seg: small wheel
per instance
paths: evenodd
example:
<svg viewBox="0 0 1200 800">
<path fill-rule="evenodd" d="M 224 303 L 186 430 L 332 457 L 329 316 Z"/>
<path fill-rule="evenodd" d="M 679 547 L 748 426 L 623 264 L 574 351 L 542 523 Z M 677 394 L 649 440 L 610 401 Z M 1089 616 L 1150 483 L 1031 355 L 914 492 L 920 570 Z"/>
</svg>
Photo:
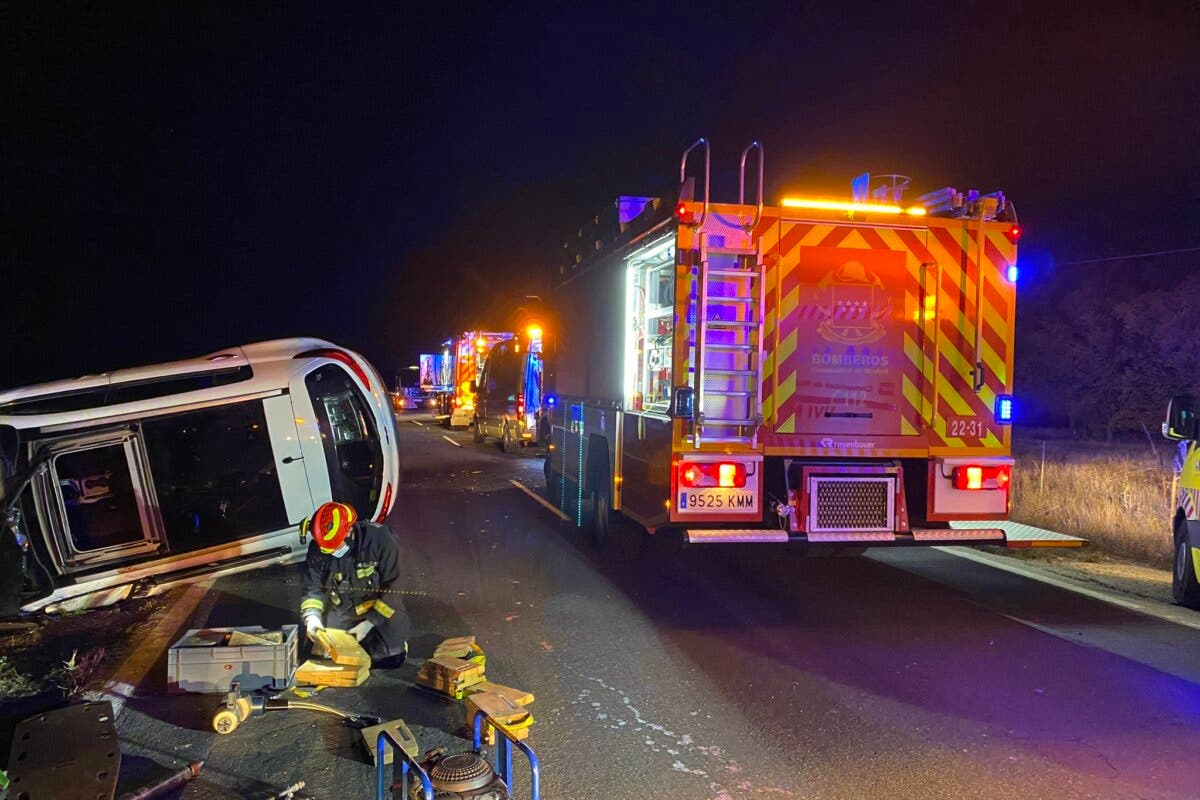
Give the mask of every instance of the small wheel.
<svg viewBox="0 0 1200 800">
<path fill-rule="evenodd" d="M 484 442 L 485 438 L 484 434 L 483 434 L 479 420 L 476 418 L 473 423 L 473 441 L 478 444 Z"/>
<path fill-rule="evenodd" d="M 227 709 L 222 709 L 216 713 L 212 722 L 214 730 L 219 734 L 225 735 L 233 732 L 238 727 L 239 723 L 237 715 L 233 712 Z"/>
<path fill-rule="evenodd" d="M 1175 603 L 1190 608 L 1200 610 L 1200 585 L 1197 581 L 1197 577 L 1187 530 L 1187 520 L 1180 520 L 1176 527 L 1174 535 L 1174 567 L 1172 573 L 1172 589 Z"/>
<path fill-rule="evenodd" d="M 510 424 L 505 423 L 502 433 L 501 442 L 501 447 L 504 452 L 511 454 L 517 452 L 518 445 L 513 428 Z"/>
</svg>

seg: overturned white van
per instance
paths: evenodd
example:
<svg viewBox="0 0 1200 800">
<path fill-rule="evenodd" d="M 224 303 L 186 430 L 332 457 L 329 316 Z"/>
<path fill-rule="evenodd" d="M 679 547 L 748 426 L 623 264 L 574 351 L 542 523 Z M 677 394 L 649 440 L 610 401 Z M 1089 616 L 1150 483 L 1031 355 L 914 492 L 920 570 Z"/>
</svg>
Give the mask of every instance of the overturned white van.
<svg viewBox="0 0 1200 800">
<path fill-rule="evenodd" d="M 296 527 L 320 503 L 332 499 L 354 505 L 362 519 L 385 520 L 401 477 L 395 420 L 383 380 L 363 356 L 320 339 L 294 338 L 230 348 L 203 357 L 0 392 L 0 446 L 4 523 L 0 528 L 0 611 L 59 611 L 100 605 L 132 596 L 150 596 L 178 583 L 296 560 L 305 554 Z"/>
</svg>

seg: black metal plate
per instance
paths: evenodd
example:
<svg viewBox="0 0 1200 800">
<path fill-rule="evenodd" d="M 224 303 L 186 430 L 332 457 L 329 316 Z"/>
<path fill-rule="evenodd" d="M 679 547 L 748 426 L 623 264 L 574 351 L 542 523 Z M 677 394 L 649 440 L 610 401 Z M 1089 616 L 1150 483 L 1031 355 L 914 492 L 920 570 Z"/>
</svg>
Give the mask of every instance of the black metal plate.
<svg viewBox="0 0 1200 800">
<path fill-rule="evenodd" d="M 8 764 L 10 800 L 111 800 L 115 792 L 121 759 L 111 704 L 107 701 L 80 704 L 37 715 L 21 722 L 15 729 Z"/>
</svg>

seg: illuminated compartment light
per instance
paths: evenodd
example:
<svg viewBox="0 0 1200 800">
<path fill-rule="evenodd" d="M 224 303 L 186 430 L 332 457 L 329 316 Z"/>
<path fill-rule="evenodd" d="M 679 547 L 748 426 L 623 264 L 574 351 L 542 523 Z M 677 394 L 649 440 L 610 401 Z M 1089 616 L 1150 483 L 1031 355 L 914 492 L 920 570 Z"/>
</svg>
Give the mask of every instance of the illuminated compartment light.
<svg viewBox="0 0 1200 800">
<path fill-rule="evenodd" d="M 830 200 L 814 198 L 785 198 L 780 202 L 783 207 L 839 211 L 872 213 L 905 214 L 915 216 L 924 216 L 928 213 L 925 208 L 917 206 L 905 208 L 897 205 Z"/>
</svg>

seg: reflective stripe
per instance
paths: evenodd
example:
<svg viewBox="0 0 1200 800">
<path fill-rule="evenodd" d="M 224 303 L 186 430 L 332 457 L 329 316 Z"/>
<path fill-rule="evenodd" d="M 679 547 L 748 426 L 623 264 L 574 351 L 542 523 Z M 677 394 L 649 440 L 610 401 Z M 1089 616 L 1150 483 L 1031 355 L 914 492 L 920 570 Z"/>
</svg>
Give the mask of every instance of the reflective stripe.
<svg viewBox="0 0 1200 800">
<path fill-rule="evenodd" d="M 366 601 L 356 606 L 354 610 L 355 614 L 360 616 L 365 614 L 373 607 L 374 603 L 373 601 Z"/>
<path fill-rule="evenodd" d="M 325 608 L 325 604 L 323 600 L 318 598 L 310 598 L 302 601 L 300 608 L 301 613 L 310 610 L 314 610 L 321 613 Z"/>
<path fill-rule="evenodd" d="M 390 619 L 394 615 L 395 610 L 389 606 L 380 599 L 376 599 L 374 603 L 375 610 L 386 619 Z"/>
</svg>

